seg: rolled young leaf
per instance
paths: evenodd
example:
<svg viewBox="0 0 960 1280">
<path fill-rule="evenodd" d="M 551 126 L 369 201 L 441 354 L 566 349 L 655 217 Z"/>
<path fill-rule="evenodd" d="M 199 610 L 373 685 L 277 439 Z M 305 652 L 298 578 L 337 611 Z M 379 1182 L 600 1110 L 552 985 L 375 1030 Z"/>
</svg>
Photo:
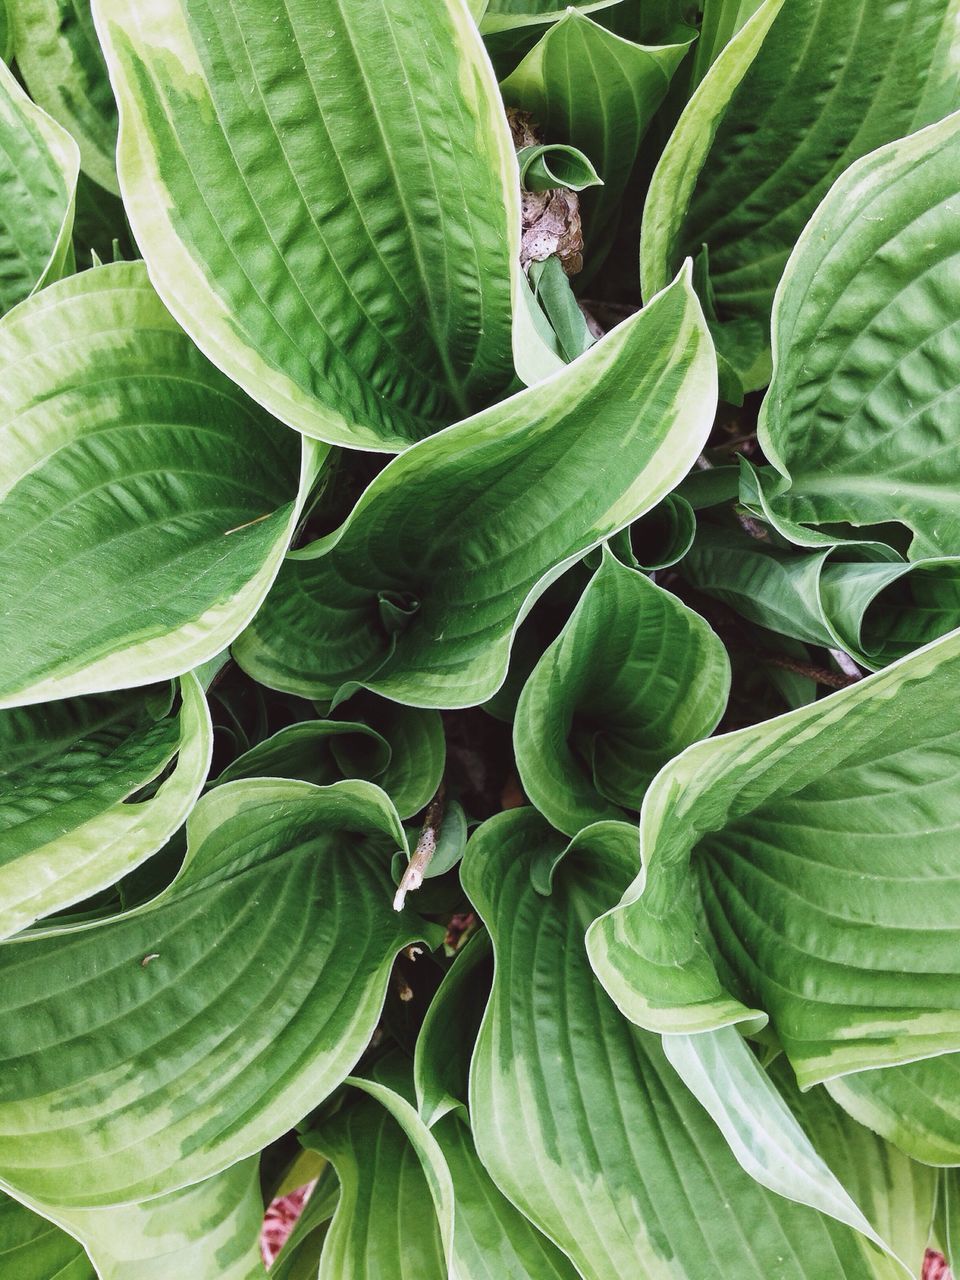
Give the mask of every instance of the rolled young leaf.
<svg viewBox="0 0 960 1280">
<path fill-rule="evenodd" d="M 671 78 L 688 50 L 688 43 L 654 46 L 639 44 L 612 33 L 578 9 L 570 8 L 548 29 L 501 86 L 505 103 L 530 112 L 550 142 L 563 141 L 583 151 L 595 165 L 604 186 L 580 198 L 587 242 L 585 265 L 588 276 L 605 256 L 621 213 L 623 197 L 641 142 L 656 111 L 667 92 Z"/>
<path fill-rule="evenodd" d="M 330 698 L 352 681 L 393 699 L 418 706 L 463 707 L 487 700 L 506 675 L 513 630 L 549 584 L 567 565 L 658 502 L 689 469 L 707 437 L 716 404 L 716 365 L 703 317 L 686 269 L 672 286 L 557 375 L 407 451 L 377 475 L 341 529 L 288 558 L 273 591 L 252 625 L 233 647 L 238 663 L 259 682 L 307 697 Z"/>
<path fill-rule="evenodd" d="M 550 143 L 534 145 L 522 148 L 517 155 L 521 184 L 527 191 L 541 191 L 562 187 L 579 192 L 589 187 L 603 185 L 588 157 L 576 148 L 565 144 Z"/>
<path fill-rule="evenodd" d="M 102 189 L 118 194 L 115 158 L 117 139 L 117 109 L 90 9 L 90 0 L 16 0 L 13 6 L 15 47 L 18 67 L 32 98 L 62 126 L 79 145 L 81 167 Z"/>
<path fill-rule="evenodd" d="M 790 1280 L 889 1276 L 886 1260 L 863 1237 L 826 1217 L 769 1193 L 740 1168 L 719 1131 L 664 1058 L 658 1037 L 640 1031 L 623 1018 L 597 983 L 584 949 L 584 931 L 603 903 L 614 899 L 636 870 L 636 830 L 623 823 L 601 823 L 587 829 L 568 847 L 531 809 L 519 809 L 491 818 L 473 837 L 462 869 L 465 889 L 492 933 L 496 959 L 494 986 L 481 1029 L 471 1071 L 470 1106 L 478 1154 L 494 1180 L 527 1217 L 566 1251 L 585 1280 L 714 1280 L 719 1275 L 761 1280 L 773 1274 Z"/>
<path fill-rule="evenodd" d="M 77 146 L 71 137 L 27 97 L 11 71 L 0 60 L 0 316 L 37 289 L 74 269 L 71 243 L 79 165 Z"/>
<path fill-rule="evenodd" d="M 249 620 L 274 578 L 325 450 L 284 430 L 207 362 L 161 305 L 141 263 L 116 263 L 60 282 L 16 308 L 0 322 L 0 566 L 6 605 L 0 613 L 0 708 L 140 685 L 182 674 L 222 650 Z"/>
<path fill-rule="evenodd" d="M 528 797 L 553 826 L 570 836 L 597 819 L 625 817 L 624 809 L 639 810 L 647 787 L 661 766 L 688 745 L 712 733 L 725 708 L 730 682 L 729 661 L 722 643 L 704 620 L 640 573 L 624 566 L 604 547 L 602 562 L 560 636 L 545 652 L 523 688 L 514 720 L 514 749 L 521 781 Z"/>
<path fill-rule="evenodd" d="M 0 940 L 40 919 L 105 889 L 157 851 L 185 821 L 202 789 L 212 753 L 212 728 L 205 698 L 193 674 L 181 679 L 182 700 L 174 715 L 169 707 L 154 709 L 151 704 L 163 696 L 163 689 L 86 698 L 0 712 Z M 139 800 L 136 792 L 162 778 L 154 794 Z M 175 758 L 177 763 L 164 779 L 164 772 Z"/>
<path fill-rule="evenodd" d="M 399 818 L 383 792 L 366 782 L 343 782 L 324 789 L 293 781 L 261 780 L 221 786 L 198 802 L 187 824 L 187 860 L 169 888 L 141 908 L 49 938 L 15 940 L 0 948 L 0 1167 L 7 1185 L 52 1207 L 97 1207 L 162 1195 L 215 1174 L 279 1137 L 344 1080 L 370 1040 L 380 1014 L 395 954 L 431 929 L 409 912 L 394 912 L 388 868 L 392 850 L 405 844 Z"/>
<path fill-rule="evenodd" d="M 503 396 L 515 377 L 511 347 L 512 293 L 517 284 L 520 222 L 516 160 L 497 87 L 475 26 L 461 0 L 293 0 L 280 9 L 245 0 L 226 8 L 214 0 L 158 0 L 132 10 L 126 0 L 95 0 L 94 11 L 120 105 L 119 171 L 127 212 L 159 294 L 203 351 L 270 412 L 310 436 L 355 447 L 395 451 Z"/>
<path fill-rule="evenodd" d="M 748 619 L 783 635 L 826 647 L 842 649 L 868 669 L 877 670 L 960 625 L 960 557 L 944 557 L 905 562 L 896 553 L 873 544 L 845 543 L 835 549 L 800 552 L 738 532 L 703 524 L 692 550 L 684 559 L 682 573 L 696 588 L 724 601 Z"/>
<path fill-rule="evenodd" d="M 697 523 L 694 510 L 686 499 L 675 491 L 628 528 L 613 537 L 607 544 L 618 559 L 629 567 L 646 572 L 653 572 L 673 566 L 687 554 L 693 544 L 697 529 Z"/>
<path fill-rule="evenodd" d="M 960 554 L 960 497 L 955 483 L 960 456 L 957 408 L 960 403 L 960 325 L 960 233 L 951 203 L 960 198 L 960 117 L 959 113 L 877 151 L 852 166 L 836 183 L 794 248 L 775 301 L 773 336 L 776 371 L 761 413 L 758 438 L 775 471 L 763 473 L 765 507 L 787 537 L 794 536 L 787 522 L 818 526 L 842 522 L 859 526 L 897 520 L 913 533 L 910 558 Z"/>
<path fill-rule="evenodd" d="M 587 943 L 596 973 L 625 1014 L 642 1026 L 668 1033 L 694 1033 L 740 1021 L 757 1028 L 769 1018 L 803 1088 L 853 1072 L 912 1061 L 960 1049 L 960 903 L 953 898 L 960 823 L 954 787 L 960 743 L 951 693 L 960 671 L 960 633 L 955 632 L 859 683 L 789 714 L 691 747 L 662 770 L 647 794 L 641 820 L 643 870 L 616 906 L 591 925 Z"/>
</svg>

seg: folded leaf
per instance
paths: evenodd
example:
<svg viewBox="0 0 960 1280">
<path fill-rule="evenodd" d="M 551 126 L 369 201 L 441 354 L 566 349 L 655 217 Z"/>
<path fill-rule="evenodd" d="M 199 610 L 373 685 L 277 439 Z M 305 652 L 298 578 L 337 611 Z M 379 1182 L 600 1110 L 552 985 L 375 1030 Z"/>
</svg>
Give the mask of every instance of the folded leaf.
<svg viewBox="0 0 960 1280">
<path fill-rule="evenodd" d="M 65 280 L 26 302 L 0 321 L 0 575 L 7 596 L 0 618 L 0 707 L 140 685 L 183 673 L 219 652 L 251 618 L 276 573 L 324 450 L 301 442 L 276 424 L 206 361 L 166 312 L 147 280 L 143 264 L 117 263 Z"/>
<path fill-rule="evenodd" d="M 688 50 L 688 43 L 650 47 L 620 38 L 578 9 L 570 8 L 551 26 L 500 87 L 506 103 L 531 113 L 549 142 L 566 142 L 586 153 L 599 173 L 603 186 L 580 197 L 587 241 L 586 272 L 603 260 L 621 213 L 624 193 L 644 135 L 669 86 L 671 78 Z"/>
<path fill-rule="evenodd" d="M 302 1141 L 330 1155 L 341 1178 L 342 1195 L 321 1259 L 320 1280 L 367 1276 L 379 1280 L 434 1278 L 456 1280 L 578 1280 L 571 1263 L 523 1217 L 497 1189 L 477 1157 L 468 1123 L 462 1116 L 447 1115 L 430 1131 L 409 1103 L 409 1075 L 395 1056 L 390 1056 L 377 1065 L 373 1079 L 352 1081 L 366 1095 L 350 1099 L 342 1110 Z"/>
<path fill-rule="evenodd" d="M 759 437 L 766 455 L 783 478 L 769 473 L 763 489 L 771 518 L 815 526 L 840 522 L 864 526 L 896 519 L 913 533 L 910 558 L 960 553 L 960 500 L 955 483 L 960 456 L 956 416 L 960 398 L 960 333 L 956 321 L 960 300 L 960 235 L 952 204 L 960 195 L 960 112 L 866 157 L 840 177 L 796 245 L 777 296 L 774 319 L 775 375 L 760 418 Z"/>
<path fill-rule="evenodd" d="M 528 191 L 542 191 L 562 187 L 579 192 L 589 187 L 603 184 L 588 157 L 576 148 L 565 144 L 550 143 L 527 146 L 521 149 L 517 155 L 521 186 Z"/>
<path fill-rule="evenodd" d="M 670 288 L 554 377 L 405 452 L 375 478 L 339 531 L 288 558 L 266 605 L 233 649 L 240 666 L 261 683 L 305 696 L 330 699 L 347 682 L 358 682 L 392 699 L 420 706 L 461 707 L 485 701 L 505 678 L 513 631 L 532 604 L 564 567 L 656 503 L 684 476 L 704 443 L 714 413 L 716 369 L 709 337 L 686 270 Z"/>
<path fill-rule="evenodd" d="M 757 22 L 769 21 L 770 9 L 760 9 L 714 63 L 680 122 L 693 146 L 674 148 L 673 169 L 688 167 L 686 187 L 671 191 L 668 184 L 649 196 L 650 215 L 666 207 L 678 233 L 674 246 L 663 243 L 644 273 L 644 289 L 657 288 L 657 275 L 669 275 L 683 257 L 709 247 L 710 288 L 720 323 L 715 330 L 718 347 L 740 373 L 746 390 L 763 386 L 769 377 L 768 325 L 774 293 L 796 240 L 833 181 L 857 158 L 947 114 L 960 104 L 959 39 L 954 0 L 913 0 L 905 4 L 882 0 L 796 0 L 784 5 L 745 76 L 718 116 L 709 107 L 727 76 L 726 62 Z M 715 133 L 706 160 L 699 139 Z"/>
<path fill-rule="evenodd" d="M 903 1276 L 895 1261 L 913 1276 L 916 1259 L 922 1256 L 936 1188 L 931 1174 L 852 1121 L 833 1104 L 822 1087 L 800 1096 L 788 1067 L 767 1074 L 734 1027 L 726 1027 L 694 1036 L 663 1036 L 664 1054 L 716 1122 L 742 1167 L 763 1185 L 796 1202 L 806 1204 L 859 1231 L 890 1255 L 890 1274 Z M 831 1162 L 824 1158 L 817 1141 L 824 1135 L 833 1141 L 826 1143 Z M 888 1269 L 877 1259 L 878 1270 Z"/>
<path fill-rule="evenodd" d="M 11 71 L 0 60 L 0 316 L 37 289 L 73 270 L 71 242 L 79 166 L 77 147 L 72 138 L 27 97 Z"/>
<path fill-rule="evenodd" d="M 90 9 L 90 0 L 14 0 L 14 39 L 18 67 L 32 98 L 78 142 L 82 169 L 99 185 L 112 193 L 118 193 L 115 159 L 117 136 L 117 109 Z"/>
<path fill-rule="evenodd" d="M 164 691 L 153 689 L 0 711 L 0 938 L 8 937 L 39 919 L 105 889 L 157 851 L 185 821 L 204 784 L 212 750 L 212 729 L 204 696 L 194 676 L 188 675 L 181 680 L 182 701 L 175 713 L 151 705 Z M 149 798 L 138 799 L 137 792 L 160 779 L 175 758 L 177 764 Z"/>
<path fill-rule="evenodd" d="M 0 1192 L 0 1263 L 11 1280 L 97 1280 L 97 1274 L 79 1242 L 32 1210 Z"/>
<path fill-rule="evenodd" d="M 334 1115 L 302 1137 L 304 1145 L 325 1155 L 334 1166 L 340 1181 L 340 1198 L 325 1238 L 318 1280 L 452 1280 L 456 1273 L 448 1268 L 446 1252 L 453 1230 L 453 1189 L 443 1162 L 435 1152 L 436 1144 L 422 1123 L 417 1129 L 417 1138 L 430 1147 L 433 1157 L 425 1165 L 395 1112 L 415 1121 L 415 1111 L 405 1099 L 383 1085 L 359 1080 L 371 1092 L 353 1093 Z M 438 1220 L 434 1196 L 442 1202 L 443 1228 Z"/>
<path fill-rule="evenodd" d="M 770 1073 L 813 1145 L 864 1212 L 874 1228 L 898 1258 L 904 1259 L 912 1276 L 916 1274 L 929 1238 L 936 1179 L 935 1172 L 911 1160 L 863 1126 L 849 1119 L 839 1107 L 831 1106 L 823 1086 L 800 1093 L 789 1067 L 781 1056 L 771 1067 Z M 887 1268 L 902 1278 L 902 1271 L 890 1261 Z"/>
<path fill-rule="evenodd" d="M 170 1280 L 177 1276 L 232 1280 L 262 1280 L 264 1273 L 259 1246 L 263 1212 L 259 1183 L 259 1159 L 243 1160 L 216 1176 L 153 1200 L 101 1209 L 52 1210 L 52 1218 L 83 1243 L 100 1280 Z"/>
<path fill-rule="evenodd" d="M 958 818 L 955 782 L 960 742 L 950 695 L 960 670 L 960 633 L 954 633 L 855 685 L 784 716 L 692 747 L 663 769 L 647 793 L 641 824 L 643 870 L 616 907 L 592 924 L 587 942 L 596 973 L 625 1014 L 640 1025 L 669 1033 L 702 1031 L 740 1021 L 757 1028 L 769 1018 L 803 1088 L 858 1070 L 891 1066 L 960 1048 L 960 906 L 948 891 L 956 876 Z"/>
<path fill-rule="evenodd" d="M 121 108 L 119 170 L 130 222 L 163 299 L 205 353 L 269 411 L 310 436 L 355 447 L 395 451 L 504 395 L 514 378 L 511 344 L 511 296 L 519 270 L 519 193 L 513 148 L 496 85 L 476 29 L 461 0 L 293 0 L 281 9 L 241 0 L 226 9 L 214 0 L 164 0 L 132 11 L 126 0 L 94 0 L 94 10 Z"/>
<path fill-rule="evenodd" d="M 163 1194 L 212 1175 L 280 1136 L 342 1081 L 364 1050 L 376 1026 L 395 954 L 429 929 L 408 912 L 394 913 L 388 867 L 392 850 L 405 841 L 398 817 L 383 792 L 366 782 L 343 782 L 324 789 L 287 780 L 241 781 L 218 788 L 198 802 L 188 822 L 188 854 L 180 874 L 161 896 L 125 915 L 77 927 L 68 936 L 12 942 L 0 949 L 0 1166 L 8 1185 L 53 1207 L 97 1207 Z"/>
<path fill-rule="evenodd" d="M 414 1073 L 418 1109 L 426 1124 L 432 1128 L 441 1117 L 458 1108 L 467 1115 L 468 1074 L 476 1033 L 489 990 L 492 973 L 492 955 L 488 933 L 480 929 L 464 943 L 428 1008 L 415 1046 Z"/>
<path fill-rule="evenodd" d="M 746 618 L 783 635 L 822 646 L 842 649 L 867 668 L 877 670 L 960 625 L 960 557 L 947 557 L 908 562 L 874 544 L 844 543 L 839 548 L 797 553 L 770 540 L 759 540 L 734 531 L 702 524 L 692 551 L 684 559 L 682 573 L 696 588 L 724 601 Z"/>
<path fill-rule="evenodd" d="M 648 785 L 661 766 L 693 742 L 710 735 L 722 715 L 729 690 L 730 666 L 723 644 L 702 618 L 641 574 L 624 566 L 605 548 L 602 562 L 561 634 L 547 649 L 524 686 L 514 720 L 514 749 L 520 778 L 527 796 L 553 826 L 571 836 L 594 820 L 624 817 L 624 809 L 639 810 Z"/>
<path fill-rule="evenodd" d="M 876 1249 L 849 1228 L 767 1192 L 740 1168 L 717 1129 L 664 1058 L 658 1037 L 639 1031 L 622 1017 L 595 980 L 584 949 L 584 930 L 603 905 L 616 897 L 636 869 L 636 832 L 626 824 L 601 823 L 580 834 L 564 855 L 564 842 L 530 809 L 501 814 L 484 824 L 472 839 L 464 865 L 464 886 L 492 933 L 496 957 L 495 981 L 474 1056 L 471 1079 L 471 1112 L 478 1153 L 496 1183 L 527 1217 L 566 1251 L 585 1280 L 715 1280 L 716 1276 L 801 1278 L 878 1276 Z M 558 861 L 549 898 L 536 891 L 532 874 L 543 884 L 544 868 Z"/>
</svg>

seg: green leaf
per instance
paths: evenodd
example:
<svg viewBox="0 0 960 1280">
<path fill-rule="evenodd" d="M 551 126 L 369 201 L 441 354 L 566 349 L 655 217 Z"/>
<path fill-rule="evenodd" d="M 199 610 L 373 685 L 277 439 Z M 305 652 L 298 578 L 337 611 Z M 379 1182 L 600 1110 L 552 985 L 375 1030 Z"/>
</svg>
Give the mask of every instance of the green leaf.
<svg viewBox="0 0 960 1280">
<path fill-rule="evenodd" d="M 563 144 L 550 143 L 524 147 L 517 154 L 521 185 L 527 191 L 542 191 L 562 187 L 579 192 L 589 187 L 603 184 L 589 158 L 576 148 Z"/>
<path fill-rule="evenodd" d="M 272 413 L 310 436 L 361 448 L 396 451 L 503 395 L 514 379 L 511 345 L 511 293 L 518 286 L 519 196 L 516 161 L 499 94 L 476 28 L 460 0 L 293 0 L 281 10 L 242 0 L 226 10 L 214 0 L 166 0 L 133 12 L 125 0 L 94 0 L 94 11 L 122 111 L 118 163 L 128 216 L 163 300 L 208 356 Z"/>
<path fill-rule="evenodd" d="M 703 444 L 714 413 L 716 369 L 709 337 L 686 270 L 673 286 L 553 378 L 405 452 L 375 477 L 340 530 L 288 558 L 266 605 L 233 649 L 240 666 L 264 685 L 311 697 L 330 698 L 347 682 L 359 682 L 392 699 L 420 706 L 460 707 L 486 701 L 505 678 L 513 631 L 548 585 L 568 564 L 659 501 L 684 476 Z M 377 617 L 377 602 L 387 592 L 407 600 L 411 610 L 405 631 L 389 634 Z"/>
<path fill-rule="evenodd" d="M 784 0 L 765 0 L 758 10 L 721 52 L 687 104 L 661 156 L 650 183 L 644 206 L 641 232 L 640 255 L 642 293 L 645 298 L 655 295 L 670 278 L 670 264 L 678 255 L 684 221 L 698 180 L 730 101 L 749 70 L 781 9 Z"/>
<path fill-rule="evenodd" d="M 695 1036 L 664 1036 L 663 1047 L 668 1060 L 718 1125 L 741 1166 L 762 1185 L 795 1202 L 805 1204 L 858 1231 L 896 1259 L 910 1275 L 915 1274 L 915 1260 L 922 1255 L 934 1197 L 934 1177 L 864 1129 L 832 1105 L 823 1087 L 799 1096 L 788 1069 L 778 1071 L 772 1080 L 734 1028 L 725 1027 Z M 833 1155 L 842 1157 L 844 1178 L 838 1177 L 794 1113 L 802 1108 L 806 1117 L 834 1139 Z M 904 1212 L 906 1200 L 901 1193 L 894 1206 L 902 1223 L 891 1222 L 889 1190 L 911 1189 L 918 1211 L 911 1216 Z M 844 1184 L 854 1180 L 860 1193 L 869 1193 L 869 1220 Z M 924 1220 L 919 1242 L 903 1229 L 912 1216 L 912 1225 Z M 849 1157 L 850 1148 L 859 1148 L 857 1163 Z M 900 1269 L 891 1267 L 891 1273 L 902 1276 Z"/>
<path fill-rule="evenodd" d="M 960 1263 L 960 1174 L 954 1169 L 941 1171 L 937 1210 L 937 1236 L 949 1266 L 955 1269 Z"/>
<path fill-rule="evenodd" d="M 661 241 L 644 273 L 644 289 L 651 288 L 684 257 L 708 245 L 711 289 L 721 322 L 715 331 L 718 348 L 740 374 L 746 391 L 762 386 L 769 378 L 768 324 L 775 290 L 797 238 L 836 178 L 857 158 L 947 114 L 960 104 L 959 33 L 955 0 L 917 0 L 904 4 L 882 0 L 795 0 L 783 6 L 769 34 L 732 96 L 719 91 L 728 79 L 727 62 L 757 22 L 767 23 L 773 11 L 762 7 L 719 56 L 683 115 L 689 138 L 699 137 L 687 151 L 688 172 L 683 189 L 660 188 L 650 216 L 668 209 L 675 235 Z M 701 144 L 713 135 L 708 156 Z M 672 158 L 683 164 L 683 147 Z"/>
<path fill-rule="evenodd" d="M 476 1033 L 489 990 L 492 967 L 489 935 L 480 929 L 467 939 L 444 978 L 427 1011 L 415 1046 L 414 1073 L 418 1109 L 426 1124 L 432 1128 L 441 1117 L 458 1107 L 466 1116 L 468 1075 Z"/>
<path fill-rule="evenodd" d="M 320 1259 L 329 1227 L 339 1199 L 339 1183 L 333 1167 L 317 1153 L 307 1150 L 304 1154 L 322 1163 L 323 1169 L 289 1236 L 270 1270 L 271 1280 L 317 1280 Z"/>
<path fill-rule="evenodd" d="M 896 1256 L 905 1260 L 910 1274 L 915 1276 L 929 1239 L 936 1174 L 907 1157 L 847 1116 L 840 1108 L 831 1105 L 823 1086 L 800 1093 L 788 1065 L 780 1057 L 771 1068 L 772 1077 L 816 1149 Z M 902 1280 L 902 1271 L 889 1260 L 886 1268 Z"/>
<path fill-rule="evenodd" d="M 340 1083 L 363 1052 L 378 1021 L 394 956 L 430 929 L 409 912 L 394 913 L 388 857 L 405 840 L 397 814 L 382 791 L 366 782 L 343 782 L 324 789 L 288 780 L 241 781 L 218 788 L 198 802 L 187 824 L 188 854 L 178 878 L 159 897 L 125 915 L 81 926 L 56 938 L 10 942 L 0 949 L 0 1168 L 7 1183 L 20 1193 L 63 1208 L 103 1206 L 167 1193 L 214 1174 L 277 1138 Z"/>
<path fill-rule="evenodd" d="M 342 718 L 307 721 L 285 727 L 238 757 L 220 774 L 217 783 L 261 776 L 301 779 L 317 784 L 327 784 L 346 778 L 362 778 L 376 783 L 389 795 L 402 818 L 410 817 L 424 807 L 436 792 L 444 769 L 445 743 L 440 717 L 436 712 L 404 707 L 362 693 L 350 701 L 350 709 L 365 716 L 363 721 Z"/>
<path fill-rule="evenodd" d="M 8 937 L 41 918 L 103 890 L 155 853 L 186 820 L 204 784 L 212 750 L 212 729 L 204 696 L 193 675 L 181 679 L 182 702 L 175 714 L 151 706 L 159 691 L 145 690 L 0 711 L 0 938 Z M 149 798 L 137 798 L 138 791 L 159 780 L 159 786 Z M 164 777 L 174 758 L 176 766 Z"/>
<path fill-rule="evenodd" d="M 18 68 L 33 99 L 78 142 L 82 169 L 101 187 L 118 194 L 115 156 L 117 141 L 117 109 L 90 9 L 90 0 L 15 0 L 14 13 L 15 44 Z"/>
<path fill-rule="evenodd" d="M 781 634 L 814 644 L 842 649 L 867 668 L 877 670 L 960 625 L 960 559 L 953 557 L 906 562 L 889 549 L 884 553 L 874 544 L 844 544 L 841 548 L 797 553 L 769 539 L 763 541 L 705 524 L 700 527 L 694 547 L 683 562 L 683 574 L 696 588 L 727 603 L 744 617 Z"/>
<path fill-rule="evenodd" d="M 0 61 L 9 63 L 13 56 L 13 26 L 10 0 L 0 0 Z"/>
<path fill-rule="evenodd" d="M 514 750 L 522 784 L 531 801 L 555 828 L 571 836 L 594 820 L 624 817 L 623 809 L 639 810 L 646 790 L 659 768 L 685 747 L 713 732 L 725 708 L 730 682 L 730 665 L 723 645 L 704 620 L 642 574 L 624 566 L 605 548 L 600 566 L 557 640 L 549 646 L 523 688 L 514 720 Z"/>
<path fill-rule="evenodd" d="M 950 695 L 960 667 L 960 633 L 955 632 L 864 681 L 789 714 L 692 747 L 663 769 L 648 791 L 641 820 L 642 871 L 617 906 L 593 924 L 587 939 L 591 958 L 601 981 L 625 1014 L 640 1025 L 667 1033 L 696 1033 L 740 1021 L 756 1029 L 769 1018 L 803 1088 L 855 1071 L 886 1067 L 960 1049 L 958 907 L 948 891 L 958 846 L 955 780 L 960 743 Z"/>
<path fill-rule="evenodd" d="M 353 1091 L 343 1107 L 321 1125 L 301 1137 L 306 1147 L 319 1151 L 333 1163 L 340 1181 L 340 1198 L 325 1238 L 318 1280 L 449 1280 L 444 1237 L 453 1238 L 453 1195 L 448 1173 L 435 1151 L 436 1144 L 424 1126 L 416 1124 L 416 1113 L 405 1099 L 377 1082 L 354 1080 L 365 1092 Z M 411 1130 L 431 1148 L 434 1160 L 423 1163 L 409 1136 Z M 434 1195 L 442 1200 L 445 1218 L 443 1235 L 435 1207 Z M 438 1170 L 443 1177 L 442 1187 L 436 1186 Z"/>
<path fill-rule="evenodd" d="M 763 0 L 705 0 L 699 36 L 693 50 L 691 73 L 691 92 L 700 83 L 709 69 L 726 46 L 761 6 Z"/>
<path fill-rule="evenodd" d="M 169 1280 L 173 1277 L 215 1277 L 220 1280 L 262 1280 L 264 1270 L 258 1243 L 264 1214 L 259 1185 L 259 1159 L 243 1160 L 216 1176 L 153 1200 L 99 1209 L 51 1210 L 51 1217 L 83 1243 L 100 1280 Z"/>
<path fill-rule="evenodd" d="M 535 288 L 536 298 L 551 326 L 564 359 L 570 363 L 595 344 L 596 339 L 589 329 L 586 318 L 577 301 L 568 278 L 559 257 L 552 255 L 545 260 L 531 262 L 529 269 L 529 282 Z"/>
<path fill-rule="evenodd" d="M 395 1055 L 377 1065 L 374 1079 L 350 1081 L 367 1096 L 354 1097 L 317 1132 L 308 1133 L 302 1141 L 330 1156 L 341 1177 L 342 1196 L 321 1259 L 320 1280 L 367 1276 L 379 1280 L 420 1280 L 427 1277 L 445 1280 L 578 1280 L 571 1264 L 498 1191 L 478 1159 L 468 1123 L 462 1116 L 446 1115 L 430 1130 L 408 1101 L 409 1075 Z"/>
<path fill-rule="evenodd" d="M 478 1154 L 496 1183 L 531 1221 L 561 1246 L 586 1280 L 716 1280 L 716 1276 L 807 1278 L 875 1276 L 876 1250 L 852 1230 L 766 1191 L 740 1168 L 719 1131 L 664 1058 L 658 1038 L 627 1023 L 603 992 L 590 969 L 583 941 L 588 924 L 628 883 L 636 868 L 636 830 L 623 823 L 601 823 L 583 832 L 564 854 L 564 842 L 531 810 L 514 810 L 491 819 L 472 838 L 463 867 L 464 888 L 491 931 L 496 957 L 494 986 L 480 1033 L 471 1073 L 471 1111 Z M 558 861 L 549 897 L 534 888 Z"/>
<path fill-rule="evenodd" d="M 688 50 L 688 43 L 659 46 L 641 45 L 611 33 L 578 9 L 570 8 L 546 32 L 501 86 L 505 102 L 531 113 L 549 142 L 566 142 L 589 155 L 604 185 L 580 198 L 587 243 L 587 273 L 603 259 L 620 215 L 624 195 L 644 134 L 667 91 L 672 75 Z"/>
<path fill-rule="evenodd" d="M 36 290 L 73 270 L 71 239 L 79 164 L 76 144 L 50 117 L 27 97 L 11 71 L 0 61 L 0 316 Z"/>
<path fill-rule="evenodd" d="M 933 1165 L 960 1165 L 960 1055 L 946 1053 L 934 1058 L 911 1062 L 879 1071 L 856 1072 L 827 1082 L 826 1087 L 837 1102 L 860 1123 L 881 1134 L 916 1160 Z"/>
<path fill-rule="evenodd" d="M 897 520 L 913 533 L 910 558 L 960 553 L 960 500 L 955 483 L 960 452 L 955 412 L 960 402 L 960 333 L 956 321 L 960 298 L 960 235 L 952 208 L 960 192 L 960 111 L 945 120 L 863 158 L 837 181 L 797 244 L 777 294 L 774 318 L 775 375 L 760 418 L 759 438 L 766 455 L 781 474 L 763 486 L 771 519 L 816 526 L 844 521 L 857 526 Z"/>
<path fill-rule="evenodd" d="M 250 619 L 274 578 L 323 454 L 282 429 L 206 361 L 163 308 L 140 264 L 118 263 L 59 282 L 18 307 L 0 322 L 0 577 L 5 587 L 5 608 L 0 615 L 0 707 L 140 685 L 183 673 L 219 652 Z"/>
<path fill-rule="evenodd" d="M 8 1280 L 97 1280 L 96 1273 L 81 1245 L 67 1234 L 32 1210 L 0 1192 L 0 1266 Z"/>
</svg>

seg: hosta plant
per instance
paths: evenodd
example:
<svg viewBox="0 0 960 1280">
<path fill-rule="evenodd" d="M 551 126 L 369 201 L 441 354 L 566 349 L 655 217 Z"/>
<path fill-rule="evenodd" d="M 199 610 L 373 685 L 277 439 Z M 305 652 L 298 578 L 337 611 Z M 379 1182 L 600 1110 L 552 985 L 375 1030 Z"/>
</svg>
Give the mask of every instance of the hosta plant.
<svg viewBox="0 0 960 1280">
<path fill-rule="evenodd" d="M 251 1280 L 266 1273 L 260 1241 L 265 1204 L 299 1187 L 311 1194 L 269 1274 L 287 1280 L 895 1280 L 960 1247 L 960 7 L 943 0 L 385 0 L 0 0 L 0 1276 L 5 1280 Z"/>
</svg>

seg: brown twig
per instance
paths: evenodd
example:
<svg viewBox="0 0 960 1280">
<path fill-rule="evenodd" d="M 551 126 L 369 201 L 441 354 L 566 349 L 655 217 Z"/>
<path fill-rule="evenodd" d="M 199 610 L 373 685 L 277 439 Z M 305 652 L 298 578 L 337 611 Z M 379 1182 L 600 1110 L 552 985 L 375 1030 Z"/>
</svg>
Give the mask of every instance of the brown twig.
<svg viewBox="0 0 960 1280">
<path fill-rule="evenodd" d="M 764 656 L 763 661 L 770 665 L 807 677 L 828 688 L 839 689 L 845 688 L 860 679 L 859 675 L 855 676 L 835 673 L 820 667 L 803 663 L 783 656 Z"/>
<path fill-rule="evenodd" d="M 395 911 L 403 910 L 406 894 L 414 891 L 422 885 L 425 872 L 435 854 L 443 820 L 445 787 L 442 781 L 436 794 L 427 808 L 419 839 L 395 894 L 393 905 Z"/>
</svg>

